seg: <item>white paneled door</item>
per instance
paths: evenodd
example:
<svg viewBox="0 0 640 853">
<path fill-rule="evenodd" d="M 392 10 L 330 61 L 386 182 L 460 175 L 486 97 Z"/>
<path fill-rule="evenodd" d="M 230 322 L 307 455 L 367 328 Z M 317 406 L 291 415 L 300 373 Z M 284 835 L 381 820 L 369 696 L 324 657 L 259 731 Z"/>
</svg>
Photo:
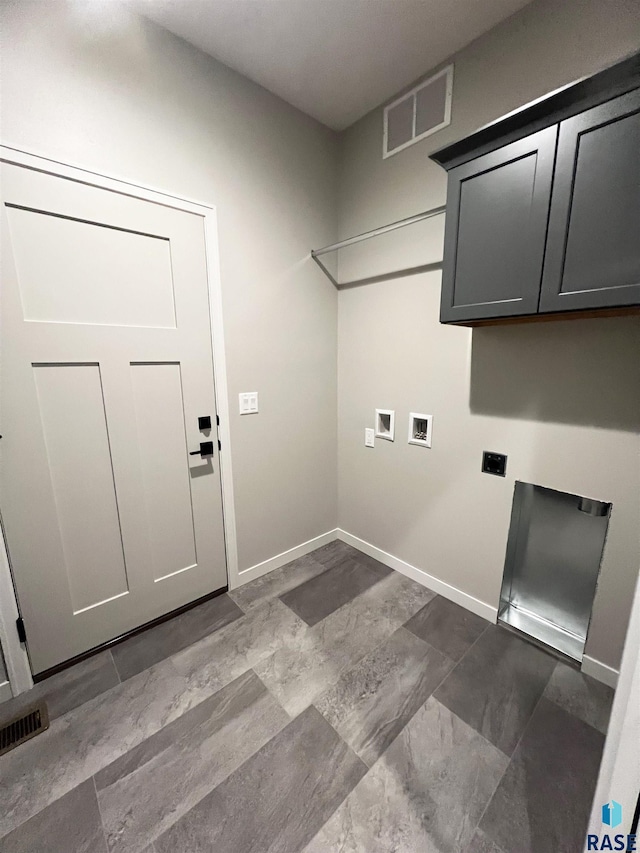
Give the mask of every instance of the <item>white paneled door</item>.
<svg viewBox="0 0 640 853">
<path fill-rule="evenodd" d="M 0 312 L 2 339 L 1 411 L 2 515 L 33 672 L 38 673 L 227 585 L 215 404 L 204 217 L 170 204 L 136 196 L 135 189 L 122 184 L 122 191 L 3 160 L 1 225 L 2 281 Z M 202 442 L 212 442 L 214 454 L 193 455 Z M 212 429 L 200 428 L 199 417 L 211 417 Z"/>
</svg>

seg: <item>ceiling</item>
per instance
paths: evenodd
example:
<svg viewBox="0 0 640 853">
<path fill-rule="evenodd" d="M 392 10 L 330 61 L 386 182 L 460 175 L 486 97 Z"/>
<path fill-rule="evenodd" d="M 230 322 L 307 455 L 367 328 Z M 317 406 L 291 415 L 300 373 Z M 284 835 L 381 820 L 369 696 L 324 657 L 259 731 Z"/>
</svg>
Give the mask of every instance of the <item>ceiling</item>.
<svg viewBox="0 0 640 853">
<path fill-rule="evenodd" d="M 342 130 L 483 33 L 527 4 L 530 0 L 132 0 L 141 13 L 335 130 Z"/>
</svg>

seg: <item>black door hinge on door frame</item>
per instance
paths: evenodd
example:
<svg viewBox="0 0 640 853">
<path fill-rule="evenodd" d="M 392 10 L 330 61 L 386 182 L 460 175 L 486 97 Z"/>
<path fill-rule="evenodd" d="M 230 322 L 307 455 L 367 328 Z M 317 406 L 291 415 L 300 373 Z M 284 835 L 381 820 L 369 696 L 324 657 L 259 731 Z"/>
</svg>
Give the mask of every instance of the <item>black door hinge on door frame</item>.
<svg viewBox="0 0 640 853">
<path fill-rule="evenodd" d="M 16 627 L 18 635 L 19 641 L 22 643 L 26 643 L 26 633 L 23 619 L 21 617 L 16 620 Z"/>
</svg>

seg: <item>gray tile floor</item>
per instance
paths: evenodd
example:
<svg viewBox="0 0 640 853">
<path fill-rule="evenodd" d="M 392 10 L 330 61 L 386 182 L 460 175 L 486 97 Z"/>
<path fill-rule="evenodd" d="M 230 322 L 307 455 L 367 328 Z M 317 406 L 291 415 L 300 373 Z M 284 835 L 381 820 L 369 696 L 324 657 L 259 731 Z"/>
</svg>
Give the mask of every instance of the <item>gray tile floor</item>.
<svg viewBox="0 0 640 853">
<path fill-rule="evenodd" d="M 41 683 L 35 691 L 48 700 L 53 724 L 47 732 L 0 758 L 0 853 L 570 853 L 581 853 L 613 692 L 520 639 L 449 602 L 337 541 L 228 595 L 221 596 Z M 9 715 L 34 694 L 0 705 L 0 717 Z"/>
</svg>

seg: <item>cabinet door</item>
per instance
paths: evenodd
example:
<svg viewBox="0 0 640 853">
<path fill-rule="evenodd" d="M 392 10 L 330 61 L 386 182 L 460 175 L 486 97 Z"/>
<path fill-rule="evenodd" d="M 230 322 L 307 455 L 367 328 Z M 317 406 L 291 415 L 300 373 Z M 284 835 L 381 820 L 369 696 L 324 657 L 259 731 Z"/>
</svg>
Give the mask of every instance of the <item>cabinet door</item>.
<svg viewBox="0 0 640 853">
<path fill-rule="evenodd" d="M 456 322 L 536 313 L 538 307 L 557 133 L 557 126 L 552 126 L 449 171 L 441 310 L 441 322 Z"/>
<path fill-rule="evenodd" d="M 545 312 L 640 304 L 640 90 L 636 90 L 562 122 L 560 128 L 540 310 Z"/>
</svg>

